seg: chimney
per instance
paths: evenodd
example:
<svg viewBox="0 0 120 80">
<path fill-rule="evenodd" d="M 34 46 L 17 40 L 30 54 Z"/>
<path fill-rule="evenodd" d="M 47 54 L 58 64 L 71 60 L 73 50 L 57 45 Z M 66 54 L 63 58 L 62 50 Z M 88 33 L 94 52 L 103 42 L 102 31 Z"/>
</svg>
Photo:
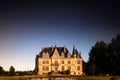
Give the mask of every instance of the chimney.
<svg viewBox="0 0 120 80">
<path fill-rule="evenodd" d="M 56 48 L 57 48 L 56 44 L 55 47 Z"/>
<path fill-rule="evenodd" d="M 64 46 L 64 52 L 66 52 L 66 46 Z"/>
<path fill-rule="evenodd" d="M 46 48 L 42 47 L 42 51 Z"/>
</svg>

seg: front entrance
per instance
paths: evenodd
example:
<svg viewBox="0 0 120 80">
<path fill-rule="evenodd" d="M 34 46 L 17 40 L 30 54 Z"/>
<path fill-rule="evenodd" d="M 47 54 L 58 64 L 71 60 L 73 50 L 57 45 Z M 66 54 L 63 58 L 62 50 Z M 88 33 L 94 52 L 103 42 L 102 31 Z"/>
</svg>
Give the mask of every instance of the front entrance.
<svg viewBox="0 0 120 80">
<path fill-rule="evenodd" d="M 55 66 L 55 70 L 54 68 L 55 72 L 58 72 L 58 66 Z"/>
<path fill-rule="evenodd" d="M 58 66 L 52 66 L 52 72 L 54 73 L 58 73 L 59 69 L 58 71 Z"/>
</svg>

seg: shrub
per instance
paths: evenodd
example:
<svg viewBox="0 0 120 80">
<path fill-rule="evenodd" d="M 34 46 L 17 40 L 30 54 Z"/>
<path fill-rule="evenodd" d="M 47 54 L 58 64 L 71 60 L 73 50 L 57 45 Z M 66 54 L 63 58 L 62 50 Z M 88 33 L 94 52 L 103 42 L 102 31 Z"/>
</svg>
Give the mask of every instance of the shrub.
<svg viewBox="0 0 120 80">
<path fill-rule="evenodd" d="M 52 72 L 49 72 L 46 74 L 51 75 Z"/>
<path fill-rule="evenodd" d="M 69 73 L 70 75 L 70 71 L 69 70 L 65 70 L 64 73 L 68 75 Z"/>
<path fill-rule="evenodd" d="M 65 75 L 69 75 L 70 73 L 70 71 L 68 70 L 64 70 L 66 71 L 61 71 L 60 73 Z"/>
</svg>

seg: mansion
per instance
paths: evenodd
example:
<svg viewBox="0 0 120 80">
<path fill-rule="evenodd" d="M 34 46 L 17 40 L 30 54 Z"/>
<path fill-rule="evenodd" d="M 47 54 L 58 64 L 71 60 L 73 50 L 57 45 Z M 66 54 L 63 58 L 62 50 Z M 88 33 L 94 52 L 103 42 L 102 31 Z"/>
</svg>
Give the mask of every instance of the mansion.
<svg viewBox="0 0 120 80">
<path fill-rule="evenodd" d="M 81 53 L 78 52 L 75 48 L 76 47 L 73 47 L 73 51 L 72 54 L 70 53 L 66 47 L 67 46 L 61 47 L 57 47 L 56 45 L 53 47 L 54 46 L 50 47 L 46 47 L 42 48 L 42 51 L 37 55 L 36 56 L 36 66 L 35 64 L 38 76 L 40 74 L 45 74 L 49 72 L 57 73 L 62 71 L 69 70 L 71 75 L 82 75 L 83 73 L 83 69 L 82 60 Z"/>
</svg>

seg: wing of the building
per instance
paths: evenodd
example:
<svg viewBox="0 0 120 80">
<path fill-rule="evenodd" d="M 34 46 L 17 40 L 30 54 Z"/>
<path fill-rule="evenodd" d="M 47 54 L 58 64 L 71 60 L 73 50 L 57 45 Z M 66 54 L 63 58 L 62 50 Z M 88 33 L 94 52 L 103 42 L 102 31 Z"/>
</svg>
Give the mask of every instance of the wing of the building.
<svg viewBox="0 0 120 80">
<path fill-rule="evenodd" d="M 70 71 L 70 74 L 75 75 L 82 75 L 83 73 L 83 67 L 82 62 L 81 53 L 77 53 L 79 52 L 74 48 L 76 47 L 73 47 L 73 51 L 72 54 L 70 53 L 66 47 L 67 46 L 62 47 L 52 46 L 53 47 L 48 47 L 42 48 L 42 50 L 36 57 L 36 64 L 37 74 L 45 74 L 49 72 L 57 73 L 58 72 L 68 70 Z"/>
</svg>

